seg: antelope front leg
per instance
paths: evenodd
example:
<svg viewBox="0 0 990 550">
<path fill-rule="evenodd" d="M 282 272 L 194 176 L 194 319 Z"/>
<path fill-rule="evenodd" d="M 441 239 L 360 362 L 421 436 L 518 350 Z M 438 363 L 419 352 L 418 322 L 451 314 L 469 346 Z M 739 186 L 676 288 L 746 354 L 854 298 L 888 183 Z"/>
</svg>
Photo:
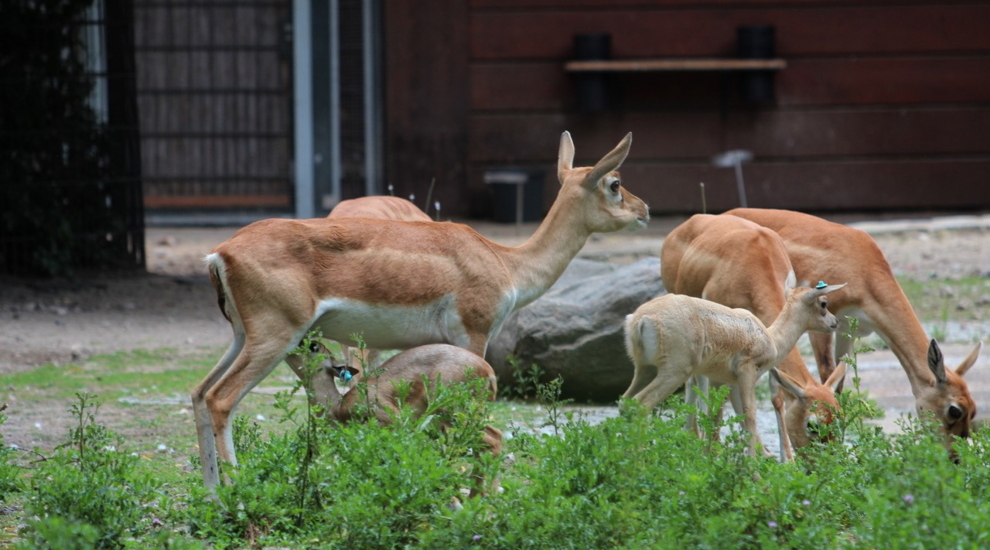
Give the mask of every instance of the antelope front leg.
<svg viewBox="0 0 990 550">
<path fill-rule="evenodd" d="M 780 461 L 787 462 L 793 461 L 793 455 L 792 446 L 785 422 L 786 414 L 786 403 L 783 391 L 775 381 L 773 376 L 768 376 L 771 396 L 777 422 L 780 442 Z"/>
<path fill-rule="evenodd" d="M 708 378 L 702 375 L 690 377 L 685 384 L 685 402 L 689 407 L 689 413 L 686 420 L 686 429 L 694 432 L 700 439 L 702 436 L 698 423 L 698 415 L 707 413 L 707 405 L 704 399 L 708 397 L 709 383 Z M 690 410 L 693 405 L 694 411 Z"/>
<path fill-rule="evenodd" d="M 756 384 L 756 366 L 752 364 L 745 364 L 741 366 L 738 386 L 739 390 L 739 396 L 744 417 L 744 428 L 750 435 L 750 444 L 747 450 L 750 455 L 755 457 L 757 448 L 762 448 L 764 454 L 768 454 L 766 449 L 763 445 L 757 428 L 756 413 L 755 382 Z"/>
</svg>

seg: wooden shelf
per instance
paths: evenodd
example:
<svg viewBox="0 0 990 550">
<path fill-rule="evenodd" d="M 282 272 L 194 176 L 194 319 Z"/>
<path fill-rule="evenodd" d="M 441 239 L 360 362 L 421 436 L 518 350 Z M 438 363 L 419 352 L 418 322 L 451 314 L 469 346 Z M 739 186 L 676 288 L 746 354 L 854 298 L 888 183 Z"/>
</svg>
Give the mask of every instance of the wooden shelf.
<svg viewBox="0 0 990 550">
<path fill-rule="evenodd" d="M 571 61 L 565 63 L 565 71 L 570 72 L 646 72 L 669 71 L 741 71 L 764 70 L 781 70 L 786 68 L 786 59 L 743 59 L 721 58 L 706 58 L 704 59 L 643 59 L 621 60 Z"/>
</svg>

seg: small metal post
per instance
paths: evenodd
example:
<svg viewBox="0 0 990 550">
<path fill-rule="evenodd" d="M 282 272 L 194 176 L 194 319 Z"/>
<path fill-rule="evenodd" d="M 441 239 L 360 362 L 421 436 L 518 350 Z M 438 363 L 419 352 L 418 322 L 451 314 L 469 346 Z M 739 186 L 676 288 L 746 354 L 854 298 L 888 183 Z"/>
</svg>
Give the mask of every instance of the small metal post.
<svg viewBox="0 0 990 550">
<path fill-rule="evenodd" d="M 741 166 L 744 162 L 748 162 L 753 159 L 753 155 L 750 151 L 744 150 L 730 150 L 715 156 L 712 161 L 714 166 L 726 168 L 730 166 L 734 168 L 740 204 L 744 209 L 747 205 L 745 185 Z"/>
<path fill-rule="evenodd" d="M 524 190 L 525 180 L 524 182 L 516 184 L 516 223 L 517 229 L 521 227 L 523 220 L 523 204 Z"/>
</svg>

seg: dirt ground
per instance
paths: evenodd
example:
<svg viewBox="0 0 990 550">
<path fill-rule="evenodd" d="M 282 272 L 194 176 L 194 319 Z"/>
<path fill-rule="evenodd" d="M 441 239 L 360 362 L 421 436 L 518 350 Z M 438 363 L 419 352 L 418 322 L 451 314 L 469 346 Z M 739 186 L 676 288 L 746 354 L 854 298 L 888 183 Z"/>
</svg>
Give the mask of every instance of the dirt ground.
<svg viewBox="0 0 990 550">
<path fill-rule="evenodd" d="M 0 280 L 0 384 L 5 374 L 31 369 L 47 363 L 62 365 L 94 355 L 133 349 L 173 348 L 202 354 L 203 348 L 220 350 L 230 342 L 231 330 L 217 308 L 215 296 L 202 267 L 202 259 L 213 247 L 233 234 L 237 228 L 155 228 L 146 230 L 148 274 L 105 276 L 68 281 Z M 866 220 L 862 226 L 874 235 L 896 273 L 917 279 L 957 279 L 963 277 L 990 277 L 990 217 L 984 216 L 910 220 Z M 594 236 L 581 253 L 581 257 L 621 262 L 658 254 L 663 236 L 685 218 L 656 218 L 645 231 Z M 912 401 L 905 377 L 889 353 L 869 354 L 874 367 L 864 377 L 869 388 L 872 378 L 882 383 L 874 391 L 890 410 L 910 410 Z M 484 235 L 506 245 L 520 244 L 535 228 L 535 223 L 521 226 L 481 223 L 473 225 Z M 990 353 L 985 353 L 968 379 L 978 403 L 990 403 Z M 944 347 L 947 364 L 956 365 L 974 345 L 950 344 Z M 969 329 L 985 340 L 990 324 L 984 321 Z M 986 309 L 990 298 L 964 307 Z"/>
</svg>

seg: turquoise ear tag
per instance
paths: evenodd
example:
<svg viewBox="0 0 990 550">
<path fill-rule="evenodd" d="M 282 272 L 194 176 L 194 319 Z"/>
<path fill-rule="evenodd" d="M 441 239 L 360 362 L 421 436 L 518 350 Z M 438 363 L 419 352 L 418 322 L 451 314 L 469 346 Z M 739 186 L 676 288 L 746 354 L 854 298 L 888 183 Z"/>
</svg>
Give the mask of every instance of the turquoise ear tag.
<svg viewBox="0 0 990 550">
<path fill-rule="evenodd" d="M 815 288 L 818 289 L 822 289 L 828 286 L 824 281 L 819 281 L 816 286 Z"/>
<path fill-rule="evenodd" d="M 339 376 L 344 382 L 348 382 L 352 379 L 353 375 L 347 370 L 346 369 L 341 371 Z"/>
</svg>

